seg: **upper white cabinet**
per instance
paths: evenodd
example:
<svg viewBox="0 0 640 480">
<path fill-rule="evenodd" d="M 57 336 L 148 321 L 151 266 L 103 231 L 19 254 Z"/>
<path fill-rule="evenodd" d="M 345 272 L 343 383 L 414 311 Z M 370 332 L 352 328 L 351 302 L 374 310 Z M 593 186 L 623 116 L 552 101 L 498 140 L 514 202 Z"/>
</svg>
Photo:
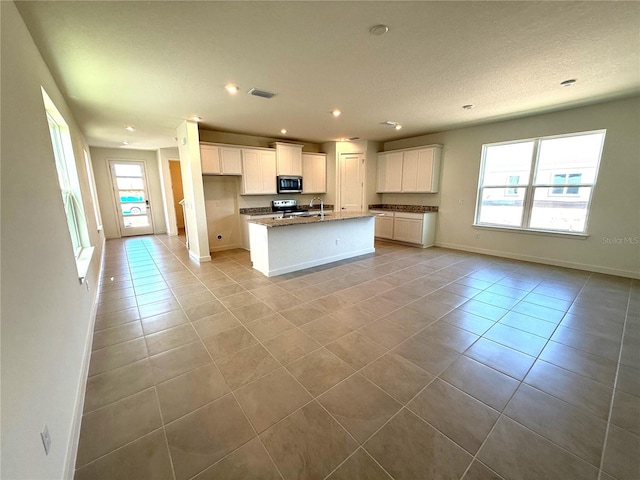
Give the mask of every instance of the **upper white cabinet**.
<svg viewBox="0 0 640 480">
<path fill-rule="evenodd" d="M 302 168 L 302 145 L 282 143 L 280 141 L 273 144 L 276 150 L 277 168 L 277 175 L 294 175 L 299 176 L 303 175 Z"/>
<path fill-rule="evenodd" d="M 378 153 L 377 192 L 382 193 L 437 193 L 439 185 L 440 164 L 442 145 L 433 145 L 418 148 L 385 152 Z"/>
<path fill-rule="evenodd" d="M 202 173 L 206 175 L 242 175 L 241 148 L 207 144 L 201 144 L 200 149 L 202 169 Z"/>
<path fill-rule="evenodd" d="M 276 154 L 273 150 L 265 149 L 242 149 L 242 165 L 243 169 L 242 182 L 244 195 L 253 195 L 276 194 Z"/>
<path fill-rule="evenodd" d="M 401 191 L 402 183 L 402 174 L 403 152 L 383 152 L 378 154 L 377 187 L 377 192 L 397 192 Z"/>
<path fill-rule="evenodd" d="M 303 194 L 319 193 L 326 193 L 326 154 L 312 153 L 302 153 Z"/>
</svg>

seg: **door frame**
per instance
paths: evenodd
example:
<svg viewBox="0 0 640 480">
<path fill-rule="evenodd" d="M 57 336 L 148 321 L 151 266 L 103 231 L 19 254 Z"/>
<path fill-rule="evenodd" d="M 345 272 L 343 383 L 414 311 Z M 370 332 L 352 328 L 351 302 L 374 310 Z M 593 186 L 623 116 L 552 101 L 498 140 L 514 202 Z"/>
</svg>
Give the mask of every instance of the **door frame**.
<svg viewBox="0 0 640 480">
<path fill-rule="evenodd" d="M 152 212 L 149 185 L 147 174 L 147 166 L 145 160 L 131 159 L 118 159 L 112 158 L 107 160 L 109 177 L 112 189 L 113 199 L 112 203 L 115 215 L 115 219 L 118 230 L 121 237 L 152 234 L 155 234 L 155 227 L 154 216 Z M 119 202 L 117 193 L 118 189 L 114 181 L 114 176 L 113 165 L 116 164 L 141 164 L 143 172 L 144 187 L 148 203 L 147 213 L 151 230 L 151 233 L 139 233 L 123 234 L 122 214 L 119 210 Z"/>
</svg>

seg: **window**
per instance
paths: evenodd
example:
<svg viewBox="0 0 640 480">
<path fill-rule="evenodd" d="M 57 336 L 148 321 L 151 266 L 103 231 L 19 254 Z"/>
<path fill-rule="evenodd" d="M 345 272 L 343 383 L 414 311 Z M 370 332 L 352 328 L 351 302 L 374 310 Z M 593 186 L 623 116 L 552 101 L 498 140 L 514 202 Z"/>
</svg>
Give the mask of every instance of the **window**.
<svg viewBox="0 0 640 480">
<path fill-rule="evenodd" d="M 69 128 L 59 112 L 44 90 L 42 91 L 55 161 L 56 170 L 61 193 L 62 201 L 79 276 L 82 282 L 87 271 L 93 250 L 90 244 L 80 188 Z"/>
<path fill-rule="evenodd" d="M 605 130 L 592 132 L 524 140 L 505 143 L 483 145 L 475 225 L 551 232 L 584 234 L 587 230 L 587 223 L 592 194 L 596 181 L 605 135 Z"/>
</svg>

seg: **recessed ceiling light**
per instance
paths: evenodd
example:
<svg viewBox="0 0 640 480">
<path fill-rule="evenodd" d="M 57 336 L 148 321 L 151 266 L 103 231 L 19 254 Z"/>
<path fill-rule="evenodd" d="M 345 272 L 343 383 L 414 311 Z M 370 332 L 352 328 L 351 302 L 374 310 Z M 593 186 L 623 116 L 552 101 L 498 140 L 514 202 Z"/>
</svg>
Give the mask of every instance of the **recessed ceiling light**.
<svg viewBox="0 0 640 480">
<path fill-rule="evenodd" d="M 385 25 L 381 24 L 374 26 L 370 28 L 370 34 L 377 36 L 379 36 L 383 35 L 389 31 L 389 27 Z"/>
<path fill-rule="evenodd" d="M 400 130 L 402 127 L 402 125 L 398 124 L 397 124 L 394 126 L 395 130 Z"/>
<path fill-rule="evenodd" d="M 386 122 L 381 122 L 382 125 L 390 126 L 398 130 L 402 128 L 402 125 L 399 124 L 399 122 L 391 121 L 384 121 Z"/>
<path fill-rule="evenodd" d="M 283 129 L 280 130 L 281 135 L 282 134 L 286 134 L 287 132 L 287 130 L 283 128 Z"/>
<path fill-rule="evenodd" d="M 463 105 L 462 108 L 466 110 L 470 110 L 474 108 L 474 105 L 472 104 L 466 104 L 468 105 Z"/>
<path fill-rule="evenodd" d="M 190 117 L 191 120 L 197 122 L 199 122 L 203 119 L 200 116 L 194 115 Z"/>
<path fill-rule="evenodd" d="M 234 84 L 228 84 L 224 86 L 226 87 L 225 88 L 229 94 L 234 94 L 238 93 L 240 87 Z"/>
<path fill-rule="evenodd" d="M 572 86 L 575 84 L 576 84 L 577 80 L 575 79 L 569 79 L 560 83 L 560 85 L 565 87 Z"/>
<path fill-rule="evenodd" d="M 126 141 L 121 142 L 124 144 L 122 145 L 129 145 L 129 143 L 130 142 Z"/>
<path fill-rule="evenodd" d="M 131 132 L 135 131 L 135 127 L 131 125 L 125 125 L 124 128 L 126 130 L 130 132 Z"/>
<path fill-rule="evenodd" d="M 335 117 L 337 117 L 341 115 L 341 111 L 337 109 L 335 109 L 330 113 Z"/>
</svg>

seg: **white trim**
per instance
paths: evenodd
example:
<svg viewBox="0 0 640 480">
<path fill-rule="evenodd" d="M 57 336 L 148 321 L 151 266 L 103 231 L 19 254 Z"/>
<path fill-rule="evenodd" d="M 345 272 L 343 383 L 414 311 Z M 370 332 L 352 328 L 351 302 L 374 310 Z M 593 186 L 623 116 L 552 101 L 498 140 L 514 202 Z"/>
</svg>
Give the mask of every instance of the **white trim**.
<svg viewBox="0 0 640 480">
<path fill-rule="evenodd" d="M 640 272 L 631 271 L 595 265 L 572 262 L 548 258 L 512 253 L 487 249 L 470 247 L 463 245 L 436 242 L 437 247 L 445 248 L 476 253 L 498 257 L 554 266 L 569 268 L 585 271 L 636 279 L 640 279 Z"/>
<path fill-rule="evenodd" d="M 85 350 L 82 362 L 80 383 L 77 390 L 75 404 L 72 418 L 70 435 L 64 469 L 64 479 L 70 479 L 74 478 L 75 468 L 77 457 L 86 390 L 92 347 L 93 337 L 97 312 L 98 300 L 99 284 L 96 284 L 93 294 L 92 304 L 89 327 L 85 341 Z M 101 277 L 104 262 L 105 248 L 105 242 L 103 239 L 102 244 L 102 256 L 101 256 L 97 279 Z"/>
<path fill-rule="evenodd" d="M 510 227 L 503 225 L 481 224 L 473 224 L 472 227 L 475 228 L 484 229 L 494 231 L 500 231 L 513 233 L 538 235 L 564 238 L 579 239 L 586 239 L 591 235 L 579 232 L 561 231 L 543 230 L 515 227 Z"/>
<path fill-rule="evenodd" d="M 193 252 L 194 251 L 189 250 L 189 257 L 199 263 L 207 261 L 211 261 L 211 255 L 203 256 L 198 256 L 197 253 Z"/>
<path fill-rule="evenodd" d="M 94 246 L 82 248 L 80 253 L 76 259 L 75 258 L 79 280 L 81 284 L 85 283 L 87 273 L 89 269 L 95 248 Z"/>
</svg>

